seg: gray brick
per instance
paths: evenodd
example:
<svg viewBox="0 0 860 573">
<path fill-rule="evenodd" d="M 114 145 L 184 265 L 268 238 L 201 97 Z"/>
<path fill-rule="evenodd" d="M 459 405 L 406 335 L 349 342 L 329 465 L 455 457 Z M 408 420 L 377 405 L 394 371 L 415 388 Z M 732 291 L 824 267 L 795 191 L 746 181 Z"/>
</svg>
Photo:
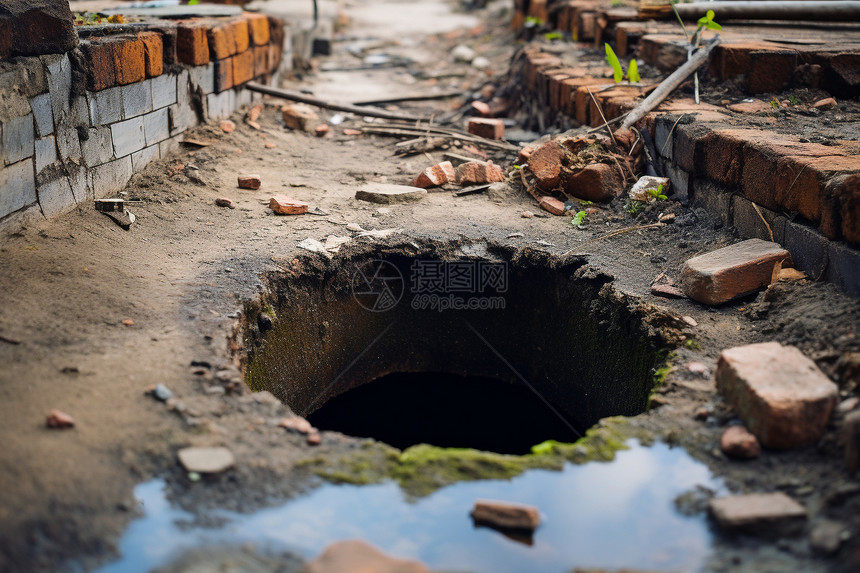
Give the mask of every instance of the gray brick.
<svg viewBox="0 0 860 573">
<path fill-rule="evenodd" d="M 150 80 L 145 81 L 122 86 L 122 99 L 123 115 L 124 119 L 129 119 L 152 111 L 153 107 L 151 84 Z"/>
<path fill-rule="evenodd" d="M 683 205 L 688 205 L 689 201 L 689 174 L 685 171 L 676 166 L 670 162 L 666 162 L 665 166 L 666 170 L 666 174 L 669 178 L 671 183 L 671 189 L 674 197 Z"/>
<path fill-rule="evenodd" d="M 55 118 L 59 118 L 63 111 L 68 109 L 70 100 L 72 74 L 71 63 L 67 55 L 63 54 L 62 56 L 51 59 L 46 58 L 47 78 L 50 95 L 53 114 Z"/>
<path fill-rule="evenodd" d="M 170 74 L 164 74 L 151 79 L 151 84 L 153 109 L 157 109 L 171 105 L 176 103 L 177 99 L 177 76 Z"/>
<path fill-rule="evenodd" d="M 235 106 L 234 110 L 251 104 L 252 100 L 251 96 L 252 92 L 246 89 L 237 89 L 236 92 L 235 102 Z"/>
<path fill-rule="evenodd" d="M 93 194 L 93 198 L 100 198 L 110 194 L 115 193 L 123 189 L 125 185 L 131 177 L 133 173 L 131 156 L 129 155 L 93 168 L 89 170 L 90 178 L 90 188 Z"/>
<path fill-rule="evenodd" d="M 759 210 L 773 233 L 773 239 L 768 231 L 767 227 L 755 209 L 752 202 L 739 195 L 733 195 L 732 200 L 732 217 L 733 223 L 742 238 L 757 238 L 782 244 L 784 240 L 784 229 L 787 219 L 759 205 Z"/>
<path fill-rule="evenodd" d="M 168 138 L 170 135 L 168 120 L 168 108 L 162 108 L 144 116 L 144 128 L 146 141 L 146 145 L 152 145 Z"/>
<path fill-rule="evenodd" d="M 788 220 L 785 225 L 783 246 L 790 252 L 796 268 L 804 272 L 815 280 L 822 278 L 828 266 L 828 253 L 830 242 L 827 238 L 807 226 Z"/>
<path fill-rule="evenodd" d="M 82 166 L 71 163 L 65 165 L 65 169 L 68 174 L 68 180 L 75 198 L 76 202 L 80 203 L 87 200 L 88 182 L 88 174 L 86 169 Z"/>
<path fill-rule="evenodd" d="M 133 170 L 136 172 L 141 170 L 152 161 L 159 159 L 159 147 L 157 144 L 145 148 L 131 155 Z"/>
<path fill-rule="evenodd" d="M 59 151 L 60 159 L 64 161 L 71 160 L 76 162 L 81 160 L 82 156 L 78 132 L 75 126 L 64 124 L 59 124 L 56 130 L 56 138 L 57 146 Z"/>
<path fill-rule="evenodd" d="M 174 154 L 178 152 L 180 148 L 180 136 L 175 136 L 163 141 L 159 144 L 159 148 L 160 156 L 163 159 L 169 157 Z"/>
<path fill-rule="evenodd" d="M 234 90 L 227 90 L 217 94 L 209 94 L 207 97 L 207 117 L 210 119 L 220 119 L 225 118 L 232 114 L 236 107 L 236 94 Z"/>
<path fill-rule="evenodd" d="M 826 277 L 828 281 L 834 283 L 851 296 L 860 298 L 860 251 L 845 244 L 831 241 L 828 246 L 828 265 Z"/>
<path fill-rule="evenodd" d="M 732 204 L 732 194 L 728 189 L 710 180 L 705 179 L 693 180 L 692 186 L 693 194 L 692 201 L 694 206 L 699 207 L 704 207 L 709 213 L 713 217 L 723 222 L 724 225 L 730 225 L 732 218 L 731 212 Z"/>
<path fill-rule="evenodd" d="M 41 137 L 52 134 L 54 130 L 54 118 L 51 105 L 51 95 L 46 93 L 35 97 L 30 100 L 30 106 L 34 116 L 37 130 L 37 135 Z"/>
<path fill-rule="evenodd" d="M 112 124 L 111 127 L 111 133 L 116 157 L 122 157 L 139 150 L 143 148 L 146 144 L 142 117 L 137 117 L 132 119 Z"/>
<path fill-rule="evenodd" d="M 47 217 L 51 217 L 62 213 L 72 208 L 76 203 L 69 181 L 63 175 L 55 179 L 40 186 L 38 190 L 38 200 L 43 213 Z"/>
<path fill-rule="evenodd" d="M 211 62 L 205 66 L 197 66 L 190 68 L 189 73 L 192 86 L 195 90 L 199 87 L 202 91 L 204 95 L 210 95 L 214 90 L 214 64 Z"/>
<path fill-rule="evenodd" d="M 655 145 L 658 154 L 667 159 L 672 160 L 673 144 L 670 135 L 673 125 L 677 118 L 664 115 L 657 118 L 655 124 Z"/>
<path fill-rule="evenodd" d="M 113 158 L 113 146 L 110 127 L 101 126 L 88 129 L 89 135 L 88 140 L 80 142 L 85 165 L 92 167 L 106 162 Z"/>
<path fill-rule="evenodd" d="M 15 163 L 34 154 L 34 143 L 35 137 L 34 133 L 33 116 L 31 113 L 22 117 L 17 117 L 4 121 L 2 125 L 2 151 L 6 165 Z"/>
<path fill-rule="evenodd" d="M 9 62 L 14 70 L 13 75 L 17 78 L 13 81 L 17 83 L 22 93 L 28 97 L 32 97 L 49 91 L 45 69 L 42 60 L 38 57 L 21 57 L 15 58 L 14 62 Z M 9 86 L 13 83 L 9 81 L 4 82 L 0 80 L 0 85 L 4 86 Z"/>
<path fill-rule="evenodd" d="M 90 115 L 90 122 L 94 126 L 111 124 L 122 119 L 122 94 L 121 87 L 115 87 L 96 92 L 88 92 L 87 97 Z"/>
<path fill-rule="evenodd" d="M 0 169 L 0 218 L 36 202 L 36 189 L 35 184 L 34 161 L 30 158 Z"/>
<path fill-rule="evenodd" d="M 48 136 L 35 141 L 35 164 L 37 176 L 43 169 L 57 161 L 57 152 L 55 140 L 54 136 Z"/>
</svg>

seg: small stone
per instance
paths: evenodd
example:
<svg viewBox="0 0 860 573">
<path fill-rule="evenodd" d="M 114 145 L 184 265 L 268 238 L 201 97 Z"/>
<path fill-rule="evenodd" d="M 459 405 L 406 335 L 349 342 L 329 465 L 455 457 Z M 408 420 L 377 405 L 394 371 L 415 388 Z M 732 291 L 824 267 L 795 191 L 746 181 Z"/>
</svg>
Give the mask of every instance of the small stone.
<svg viewBox="0 0 860 573">
<path fill-rule="evenodd" d="M 312 446 L 321 444 L 322 440 L 320 433 L 314 429 L 313 431 L 307 434 L 306 440 L 307 444 Z"/>
<path fill-rule="evenodd" d="M 830 98 L 826 98 L 819 100 L 812 104 L 812 107 L 817 109 L 826 110 L 831 109 L 837 105 L 837 101 L 831 97 Z"/>
<path fill-rule="evenodd" d="M 436 165 L 429 167 L 417 176 L 413 182 L 414 187 L 425 188 L 439 186 L 456 181 L 456 172 L 451 161 L 445 161 Z"/>
<path fill-rule="evenodd" d="M 523 218 L 527 218 L 528 219 L 534 217 L 534 213 L 530 211 L 523 211 L 521 214 L 522 219 Z"/>
<path fill-rule="evenodd" d="M 129 318 L 125 319 L 124 319 L 121 321 L 123 325 L 128 326 L 134 326 L 135 324 L 134 320 Z"/>
<path fill-rule="evenodd" d="M 173 392 L 163 384 L 159 383 L 155 387 L 152 392 L 153 396 L 160 401 L 165 402 L 170 399 L 174 396 Z"/>
<path fill-rule="evenodd" d="M 289 104 L 282 107 L 282 117 L 286 127 L 291 129 L 300 131 L 313 132 L 319 123 L 319 117 L 315 111 L 309 106 L 302 104 Z"/>
<path fill-rule="evenodd" d="M 656 200 L 655 194 L 661 194 L 666 195 L 670 185 L 670 178 L 651 176 L 641 176 L 632 187 L 628 193 L 629 198 L 635 200 L 643 202 L 651 202 Z"/>
<path fill-rule="evenodd" d="M 533 531 L 540 525 L 540 518 L 538 509 L 533 506 L 490 500 L 477 500 L 471 513 L 472 517 L 476 524 L 482 524 L 501 529 L 513 529 Z"/>
<path fill-rule="evenodd" d="M 697 321 L 693 318 L 689 316 L 682 316 L 681 319 L 683 322 L 692 327 L 694 327 L 698 326 L 698 325 Z"/>
<path fill-rule="evenodd" d="M 319 137 L 323 137 L 329 133 L 330 129 L 328 124 L 323 123 L 316 126 L 315 130 L 315 134 Z"/>
<path fill-rule="evenodd" d="M 230 209 L 236 208 L 232 200 L 228 198 L 216 198 L 215 202 L 216 206 L 223 207 L 232 208 Z"/>
<path fill-rule="evenodd" d="M 307 203 L 282 195 L 278 195 L 270 198 L 269 207 L 271 209 L 277 214 L 282 215 L 295 215 L 307 213 L 309 205 Z"/>
<path fill-rule="evenodd" d="M 755 534 L 781 533 L 786 534 L 796 533 L 803 527 L 807 514 L 805 508 L 782 492 L 727 496 L 709 501 L 709 510 L 722 527 L 733 530 L 741 530 Z"/>
<path fill-rule="evenodd" d="M 229 120 L 222 120 L 220 124 L 221 129 L 226 133 L 231 133 L 236 129 L 236 125 L 233 121 Z"/>
<path fill-rule="evenodd" d="M 860 467 L 860 410 L 856 410 L 848 413 L 845 417 L 843 425 L 843 435 L 845 446 L 845 459 L 849 474 L 853 475 Z"/>
<path fill-rule="evenodd" d="M 708 370 L 707 365 L 702 362 L 689 362 L 685 366 L 689 372 L 702 375 L 706 374 Z"/>
<path fill-rule="evenodd" d="M 727 455 L 731 457 L 743 459 L 750 459 L 758 457 L 761 453 L 760 447 L 758 441 L 755 436 L 744 427 L 739 425 L 728 426 L 723 433 L 720 440 L 720 449 Z"/>
<path fill-rule="evenodd" d="M 857 408 L 858 404 L 860 404 L 860 398 L 856 397 L 851 397 L 840 402 L 837 408 L 837 412 L 844 414 L 853 410 Z"/>
<path fill-rule="evenodd" d="M 842 523 L 833 520 L 823 519 L 814 525 L 810 533 L 810 546 L 812 550 L 820 554 L 827 555 L 832 555 L 838 551 L 843 541 L 843 532 L 846 530 Z"/>
<path fill-rule="evenodd" d="M 664 283 L 656 283 L 650 286 L 650 291 L 652 295 L 670 298 L 687 298 L 680 289 L 673 285 Z"/>
<path fill-rule="evenodd" d="M 781 345 L 777 342 L 765 342 L 727 349 L 720 354 L 715 375 L 717 389 L 732 405 L 740 418 L 765 447 L 785 449 L 812 444 L 822 436 L 836 403 L 838 388 L 797 347 Z"/>
<path fill-rule="evenodd" d="M 482 56 L 478 56 L 473 59 L 471 63 L 474 68 L 478 70 L 487 70 L 491 65 L 491 61 L 487 58 Z"/>
<path fill-rule="evenodd" d="M 476 56 L 475 50 L 463 44 L 457 46 L 451 51 L 451 55 L 454 61 L 459 62 L 467 63 L 471 63 Z"/>
<path fill-rule="evenodd" d="M 486 162 L 474 161 L 461 164 L 457 169 L 457 182 L 461 185 L 465 185 L 501 182 L 505 180 L 505 176 L 501 168 L 491 162 Z"/>
<path fill-rule="evenodd" d="M 290 430 L 298 432 L 302 434 L 310 434 L 314 429 L 312 425 L 304 418 L 295 416 L 291 417 L 283 418 L 278 422 L 278 426 Z"/>
<path fill-rule="evenodd" d="M 276 144 L 271 142 L 267 142 L 266 144 L 265 142 L 265 148 L 268 149 L 272 149 L 276 148 Z"/>
<path fill-rule="evenodd" d="M 428 569 L 422 564 L 418 562 L 392 558 L 366 542 L 358 540 L 348 540 L 346 541 L 338 541 L 330 545 L 314 560 L 307 564 L 306 569 L 307 573 L 351 573 L 362 572 L 385 573 L 429 573 Z"/>
<path fill-rule="evenodd" d="M 234 466 L 235 464 L 235 459 L 231 451 L 224 447 L 189 447 L 181 449 L 177 453 L 180 462 L 187 472 L 196 472 L 201 474 L 212 473 L 220 473 Z"/>
<path fill-rule="evenodd" d="M 769 285 L 772 278 L 774 266 L 779 263 L 791 266 L 791 254 L 778 244 L 758 239 L 750 239 L 690 259 L 684 264 L 681 274 L 682 288 L 687 296 L 701 303 L 712 305 L 720 304 L 756 291 Z"/>
<path fill-rule="evenodd" d="M 378 183 L 368 183 L 356 192 L 355 199 L 376 203 L 389 204 L 412 202 L 418 201 L 424 198 L 428 194 L 426 190 L 418 187 Z"/>
<path fill-rule="evenodd" d="M 261 186 L 261 177 L 256 174 L 242 174 L 238 176 L 238 186 L 241 188 L 255 190 L 259 189 Z"/>
<path fill-rule="evenodd" d="M 490 107 L 487 103 L 480 101 L 473 101 L 471 104 L 472 109 L 476 111 L 480 116 L 485 117 L 490 117 L 491 113 Z"/>
<path fill-rule="evenodd" d="M 555 215 L 563 215 L 565 212 L 565 208 L 564 203 L 557 199 L 549 196 L 542 196 L 539 201 L 539 206 L 543 209 Z"/>
<path fill-rule="evenodd" d="M 356 129 L 346 128 L 342 131 L 344 135 L 353 136 L 361 135 L 363 131 Z"/>
<path fill-rule="evenodd" d="M 504 138 L 505 126 L 503 120 L 491 118 L 472 118 L 468 120 L 467 128 L 468 132 L 474 135 L 488 139 L 495 140 L 499 140 Z"/>
<path fill-rule="evenodd" d="M 65 429 L 74 427 L 75 423 L 74 419 L 69 415 L 56 409 L 52 409 L 46 417 L 46 426 L 50 428 Z"/>
</svg>

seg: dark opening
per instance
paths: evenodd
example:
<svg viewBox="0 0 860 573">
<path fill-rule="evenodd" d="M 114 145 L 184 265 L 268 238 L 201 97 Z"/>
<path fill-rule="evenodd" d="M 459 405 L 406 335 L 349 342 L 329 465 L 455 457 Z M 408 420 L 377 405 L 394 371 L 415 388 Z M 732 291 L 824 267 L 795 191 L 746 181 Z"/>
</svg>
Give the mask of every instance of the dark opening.
<svg viewBox="0 0 860 573">
<path fill-rule="evenodd" d="M 575 441 L 579 436 L 524 384 L 514 384 L 490 378 L 436 373 L 394 373 L 329 399 L 321 408 L 308 416 L 308 420 L 319 429 L 337 431 L 352 436 L 373 438 L 401 449 L 422 443 L 443 447 L 464 447 L 509 454 L 526 454 L 534 444 L 550 439 L 568 442 Z"/>
</svg>

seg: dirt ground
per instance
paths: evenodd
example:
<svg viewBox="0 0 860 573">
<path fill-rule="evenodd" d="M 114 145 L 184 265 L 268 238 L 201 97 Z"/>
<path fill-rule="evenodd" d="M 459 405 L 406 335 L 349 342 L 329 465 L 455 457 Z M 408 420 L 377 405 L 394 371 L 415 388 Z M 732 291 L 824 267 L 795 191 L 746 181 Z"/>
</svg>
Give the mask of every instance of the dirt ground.
<svg viewBox="0 0 860 573">
<path fill-rule="evenodd" d="M 731 416 L 713 393 L 712 371 L 721 348 L 770 339 L 796 344 L 835 377 L 842 353 L 857 349 L 858 305 L 829 285 L 807 282 L 774 287 L 766 294 L 711 309 L 690 301 L 656 298 L 648 290 L 659 273 L 676 276 L 684 259 L 737 240 L 703 211 L 691 211 L 670 200 L 633 218 L 620 200 L 598 208 L 581 231 L 570 226 L 570 218 L 547 215 L 518 187 L 505 196 L 453 196 L 451 191 L 430 192 L 421 202 L 386 207 L 355 200 L 355 191 L 363 182 L 409 183 L 424 167 L 442 159 L 440 151 L 400 159 L 394 155 L 396 138 L 343 135 L 344 127 L 361 127 L 362 118 L 350 118 L 323 138 L 284 129 L 276 100 L 269 100 L 257 131 L 234 115 L 237 129 L 228 135 L 216 125 L 201 126 L 193 137 L 213 141 L 207 147 L 186 147 L 176 157 L 153 163 L 125 188 L 137 220 L 127 232 L 90 206 L 10 235 L 0 245 L 0 362 L 0 417 L 3 421 L 0 460 L 0 571 L 85 571 L 116 556 L 115 540 L 136 513 L 131 489 L 152 476 L 178 477 L 175 450 L 186 445 L 229 445 L 238 459 L 234 477 L 203 492 L 174 487 L 174 501 L 186 507 L 207 504 L 243 511 L 298 494 L 317 482 L 294 465 L 313 456 L 334 456 L 350 447 L 351 438 L 328 433 L 317 448 L 264 422 L 288 411 L 285 406 L 249 395 L 237 365 L 243 349 L 230 348 L 240 311 L 263 290 L 262 273 L 279 271 L 275 261 L 314 256 L 296 247 L 303 239 L 352 234 L 345 227 L 352 222 L 366 229 L 404 229 L 397 240 L 483 241 L 542 249 L 558 256 L 612 230 L 654 221 L 661 212 L 675 212 L 675 223 L 589 243 L 579 250 L 595 268 L 614 277 L 614 289 L 678 316 L 691 316 L 698 324 L 683 331 L 699 344 L 680 348 L 677 367 L 659 392 L 661 405 L 636 420 L 663 438 L 685 446 L 737 491 L 785 490 L 800 498 L 815 515 L 841 519 L 860 534 L 860 483 L 846 477 L 834 426 L 818 446 L 741 463 L 727 460 L 716 448 L 721 427 Z M 783 545 L 722 538 L 714 569 L 791 570 L 849 569 L 860 562 L 860 545 L 853 539 L 836 559 L 818 560 L 803 540 Z M 450 81 L 388 69 L 344 77 L 345 72 L 312 74 L 295 82 L 329 98 L 350 91 L 416 91 L 448 85 L 475 90 L 492 76 L 471 71 Z M 503 66 L 515 49 L 505 31 L 486 39 L 486 26 L 391 46 L 391 52 L 408 55 L 422 49 L 444 63 L 451 46 L 466 40 L 482 45 L 495 64 Z M 277 217 L 266 206 L 272 194 L 287 194 L 326 214 Z M 76 428 L 62 432 L 45 428 L 45 414 L 54 407 L 75 417 Z M 258 172 L 264 184 L 258 192 L 236 188 L 236 173 Z M 163 404 L 145 393 L 159 382 L 171 388 L 180 403 Z M 412 104 L 408 109 L 445 113 L 445 103 Z M 709 374 L 697 375 L 682 366 L 691 361 L 705 362 Z M 702 405 L 714 411 L 706 423 L 693 418 Z M 514 152 L 494 156 L 507 169 L 516 157 Z M 333 62 L 356 62 L 338 46 Z M 232 198 L 236 209 L 215 206 L 218 197 Z"/>
</svg>

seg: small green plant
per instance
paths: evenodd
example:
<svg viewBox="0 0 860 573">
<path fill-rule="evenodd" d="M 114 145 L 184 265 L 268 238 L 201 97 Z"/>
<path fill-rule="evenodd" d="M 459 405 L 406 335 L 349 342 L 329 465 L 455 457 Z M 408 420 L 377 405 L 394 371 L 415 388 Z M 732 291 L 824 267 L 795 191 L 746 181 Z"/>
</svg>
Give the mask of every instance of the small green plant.
<svg viewBox="0 0 860 573">
<path fill-rule="evenodd" d="M 539 27 L 543 25 L 544 21 L 538 18 L 531 16 L 526 17 L 524 25 L 528 28 Z"/>
<path fill-rule="evenodd" d="M 581 206 L 586 207 L 593 205 L 593 202 L 588 200 L 584 200 L 580 201 L 580 203 Z"/>
<path fill-rule="evenodd" d="M 625 204 L 625 209 L 630 215 L 635 216 L 644 210 L 645 206 L 645 203 L 640 201 L 631 199 Z"/>
<path fill-rule="evenodd" d="M 779 101 L 775 98 L 773 98 L 769 103 L 772 109 L 777 110 L 781 107 L 781 105 Z"/>
<path fill-rule="evenodd" d="M 796 106 L 797 105 L 800 103 L 798 99 L 793 95 L 789 95 L 788 98 L 789 101 L 792 106 Z"/>
<path fill-rule="evenodd" d="M 624 73 L 622 65 L 619 59 L 609 44 L 605 42 L 606 59 L 613 71 L 614 80 L 616 84 L 621 83 L 624 76 Z M 638 65 L 634 57 L 630 62 L 627 73 L 628 81 L 632 83 L 639 83 L 641 80 L 638 70 Z"/>
<path fill-rule="evenodd" d="M 689 338 L 684 343 L 687 348 L 691 350 L 697 351 L 702 349 L 701 345 L 697 340 L 693 338 Z"/>
<path fill-rule="evenodd" d="M 657 189 L 647 189 L 648 193 L 655 199 L 660 200 L 667 200 L 667 196 L 663 192 L 663 184 L 660 184 Z"/>
<path fill-rule="evenodd" d="M 563 39 L 563 34 L 559 32 L 551 32 L 544 34 L 544 38 L 548 41 L 561 40 Z"/>
<path fill-rule="evenodd" d="M 581 227 L 585 220 L 587 213 L 583 210 L 579 210 L 576 214 L 571 221 L 571 225 L 577 228 Z"/>
<path fill-rule="evenodd" d="M 697 21 L 697 28 L 692 37 L 688 35 L 686 28 L 682 19 L 675 6 L 680 0 L 672 0 L 672 9 L 682 28 L 687 44 L 687 59 L 689 60 L 692 56 L 693 51 L 699 47 L 702 33 L 707 29 L 717 31 L 722 30 L 722 26 L 713 20 L 715 14 L 713 10 L 708 10 L 705 15 Z M 696 104 L 700 104 L 699 91 L 699 85 L 698 72 L 694 72 L 693 76 L 694 80 L 694 100 Z"/>
</svg>

